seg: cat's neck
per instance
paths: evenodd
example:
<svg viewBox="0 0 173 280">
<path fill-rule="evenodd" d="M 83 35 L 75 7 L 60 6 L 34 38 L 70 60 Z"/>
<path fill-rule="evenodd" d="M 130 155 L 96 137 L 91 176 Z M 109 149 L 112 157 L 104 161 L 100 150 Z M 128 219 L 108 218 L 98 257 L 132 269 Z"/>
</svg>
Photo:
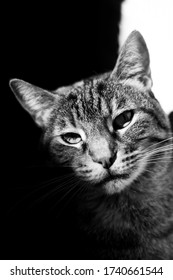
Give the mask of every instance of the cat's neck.
<svg viewBox="0 0 173 280">
<path fill-rule="evenodd" d="M 146 177 L 146 173 L 124 190 L 122 192 L 111 195 L 102 194 L 100 191 L 97 196 L 95 191 L 93 196 L 91 191 L 81 200 L 80 211 L 83 221 L 87 220 L 88 230 L 101 232 L 100 227 L 104 231 L 125 231 L 138 227 L 138 233 L 146 230 L 147 234 L 151 233 L 153 235 L 155 231 L 158 234 L 162 232 L 162 228 L 169 228 L 170 222 L 167 215 L 173 212 L 173 194 L 172 190 L 173 174 L 173 166 L 168 165 L 167 169 L 161 174 L 160 170 L 158 170 L 160 174 L 156 174 L 154 179 L 152 174 Z"/>
</svg>

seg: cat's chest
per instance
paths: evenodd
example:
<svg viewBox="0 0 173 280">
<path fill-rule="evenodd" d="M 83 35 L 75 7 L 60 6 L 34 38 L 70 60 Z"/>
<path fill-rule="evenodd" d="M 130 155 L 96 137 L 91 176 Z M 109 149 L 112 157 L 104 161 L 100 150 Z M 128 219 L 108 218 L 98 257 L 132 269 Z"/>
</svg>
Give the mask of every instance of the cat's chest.
<svg viewBox="0 0 173 280">
<path fill-rule="evenodd" d="M 87 205 L 85 203 L 84 210 L 80 213 L 82 213 L 82 219 L 86 227 L 90 231 L 101 233 L 104 232 L 108 232 L 112 235 L 121 235 L 122 237 L 124 231 L 125 236 L 129 232 L 133 232 L 137 233 L 143 225 L 141 214 L 141 212 L 135 205 L 131 205 L 127 202 L 123 205 L 117 205 L 116 202 L 112 203 L 108 203 L 107 201 L 103 201 L 100 203 L 96 203 L 92 205 L 91 204 Z M 146 209 L 142 216 L 147 216 Z"/>
<path fill-rule="evenodd" d="M 85 205 L 84 211 L 81 211 L 81 220 L 85 231 L 95 235 L 99 238 L 109 243 L 122 244 L 122 246 L 127 246 L 133 244 L 137 245 L 143 243 L 149 236 L 151 237 L 154 228 L 157 228 L 158 221 L 151 212 L 151 207 L 144 204 L 136 199 L 136 201 L 130 200 L 126 196 L 126 199 L 111 201 L 103 200 L 102 202 L 93 204 Z"/>
</svg>

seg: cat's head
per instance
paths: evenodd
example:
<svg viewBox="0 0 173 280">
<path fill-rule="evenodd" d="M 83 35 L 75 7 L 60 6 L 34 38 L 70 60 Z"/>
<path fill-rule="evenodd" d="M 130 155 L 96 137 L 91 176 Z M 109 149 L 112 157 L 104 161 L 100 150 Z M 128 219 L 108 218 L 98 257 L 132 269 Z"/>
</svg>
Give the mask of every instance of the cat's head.
<svg viewBox="0 0 173 280">
<path fill-rule="evenodd" d="M 112 72 L 85 80 L 74 84 L 70 86 L 60 88 L 54 92 L 47 91 L 20 80 L 14 79 L 10 81 L 10 85 L 17 98 L 21 104 L 31 115 L 37 124 L 43 128 L 44 132 L 44 141 L 48 142 L 52 155 L 58 164 L 71 167 L 76 175 L 83 181 L 88 182 L 88 186 L 103 185 L 107 193 L 112 193 L 120 191 L 137 179 L 144 171 L 148 163 L 148 158 L 143 151 L 150 145 L 158 142 L 167 138 L 169 133 L 169 122 L 165 114 L 151 91 L 152 83 L 150 72 L 149 59 L 148 51 L 144 40 L 139 32 L 133 31 L 129 36 L 121 50 L 115 67 Z"/>
</svg>

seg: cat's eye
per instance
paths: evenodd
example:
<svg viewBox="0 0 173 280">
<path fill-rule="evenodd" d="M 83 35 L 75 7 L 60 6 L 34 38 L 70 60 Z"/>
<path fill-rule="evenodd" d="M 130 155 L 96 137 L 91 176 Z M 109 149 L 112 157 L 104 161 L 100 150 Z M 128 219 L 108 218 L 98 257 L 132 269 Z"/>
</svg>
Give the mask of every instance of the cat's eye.
<svg viewBox="0 0 173 280">
<path fill-rule="evenodd" d="M 80 135 L 76 133 L 66 133 L 64 134 L 60 137 L 64 140 L 63 141 L 69 144 L 77 144 L 82 141 L 82 139 Z"/>
<path fill-rule="evenodd" d="M 122 113 L 115 118 L 113 122 L 113 126 L 114 130 L 122 129 L 123 128 L 127 126 L 131 121 L 133 117 L 134 113 L 132 110 L 127 110 L 129 111 L 126 111 Z"/>
</svg>

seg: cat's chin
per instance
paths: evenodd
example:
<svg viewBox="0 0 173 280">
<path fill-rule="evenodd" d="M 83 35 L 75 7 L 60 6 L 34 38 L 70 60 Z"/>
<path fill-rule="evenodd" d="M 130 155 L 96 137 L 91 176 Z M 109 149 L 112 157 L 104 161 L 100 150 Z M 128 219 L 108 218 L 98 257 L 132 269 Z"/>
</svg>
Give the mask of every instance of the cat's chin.
<svg viewBox="0 0 173 280">
<path fill-rule="evenodd" d="M 117 179 L 119 180 L 115 179 L 114 180 L 110 180 L 106 182 L 103 183 L 103 187 L 106 193 L 110 195 L 117 193 L 119 193 L 124 190 L 127 186 L 128 185 L 125 180 Z"/>
<path fill-rule="evenodd" d="M 94 189 L 93 188 L 98 190 L 100 189 L 101 193 L 103 190 L 106 194 L 111 195 L 116 193 L 120 193 L 122 191 L 127 187 L 134 181 L 134 177 L 129 173 L 118 174 L 114 172 L 109 171 L 108 173 L 108 171 L 104 173 L 103 176 L 99 176 L 92 179 L 92 178 L 78 176 L 76 177 L 80 178 L 81 182 L 87 182 L 88 187 L 92 189 Z"/>
<path fill-rule="evenodd" d="M 119 193 L 130 186 L 133 182 L 135 178 L 129 173 L 125 173 L 123 174 L 109 174 L 106 178 L 102 183 L 102 187 L 107 194 L 110 195 L 117 193 Z"/>
</svg>

